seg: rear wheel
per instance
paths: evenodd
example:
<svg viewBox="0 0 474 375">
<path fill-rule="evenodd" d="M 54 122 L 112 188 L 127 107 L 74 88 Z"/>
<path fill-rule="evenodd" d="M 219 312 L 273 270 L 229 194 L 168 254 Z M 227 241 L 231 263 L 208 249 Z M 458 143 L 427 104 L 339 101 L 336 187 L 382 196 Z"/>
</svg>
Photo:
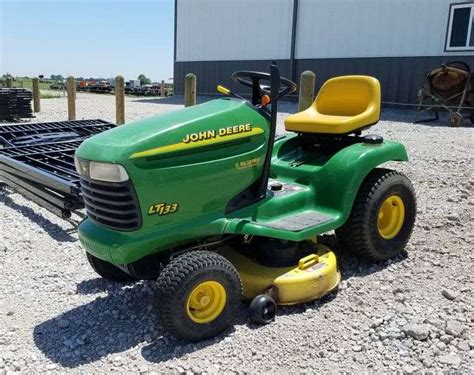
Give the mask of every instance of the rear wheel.
<svg viewBox="0 0 474 375">
<path fill-rule="evenodd" d="M 136 281 L 137 279 L 125 272 L 113 265 L 113 264 L 100 259 L 86 252 L 87 258 L 90 264 L 94 271 L 102 277 L 111 281 L 118 282 L 125 282 Z"/>
<path fill-rule="evenodd" d="M 404 249 L 411 235 L 415 221 L 416 209 L 416 200 L 414 190 L 411 183 L 407 177 L 398 172 L 386 169 L 376 169 L 367 176 L 359 190 L 350 216 L 344 225 L 336 230 L 336 235 L 342 247 L 359 255 L 364 256 L 376 261 L 383 260 L 396 256 Z"/>
<path fill-rule="evenodd" d="M 163 326 L 176 337 L 190 341 L 197 341 L 210 338 L 222 332 L 232 325 L 234 319 L 237 314 L 241 299 L 242 288 L 240 278 L 234 266 L 225 258 L 219 254 L 207 251 L 190 251 L 174 259 L 163 269 L 158 278 L 158 296 L 157 300 L 158 310 Z"/>
</svg>

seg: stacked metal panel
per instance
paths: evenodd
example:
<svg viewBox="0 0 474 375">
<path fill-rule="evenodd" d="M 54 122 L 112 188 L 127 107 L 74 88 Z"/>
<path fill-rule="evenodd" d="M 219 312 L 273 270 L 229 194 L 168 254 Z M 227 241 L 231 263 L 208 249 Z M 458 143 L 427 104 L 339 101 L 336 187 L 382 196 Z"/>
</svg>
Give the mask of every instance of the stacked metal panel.
<svg viewBox="0 0 474 375">
<path fill-rule="evenodd" d="M 79 120 L 44 123 L 21 123 L 0 125 L 0 181 L 8 185 L 33 201 L 54 213 L 65 218 L 70 217 L 72 212 L 76 212 L 84 206 L 79 184 L 79 176 L 75 170 L 74 159 L 74 152 L 84 140 L 94 135 L 115 127 L 115 125 L 102 120 Z"/>
<path fill-rule="evenodd" d="M 0 120 L 9 120 L 9 121 L 21 118 L 29 118 L 33 117 L 31 105 L 32 99 L 32 91 L 22 88 L 0 88 Z"/>
</svg>

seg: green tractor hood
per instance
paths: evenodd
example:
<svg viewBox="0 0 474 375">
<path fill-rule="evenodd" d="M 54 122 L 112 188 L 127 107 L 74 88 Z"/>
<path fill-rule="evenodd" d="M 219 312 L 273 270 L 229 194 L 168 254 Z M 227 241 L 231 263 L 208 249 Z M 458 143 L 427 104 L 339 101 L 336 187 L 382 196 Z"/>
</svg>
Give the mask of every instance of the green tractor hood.
<svg viewBox="0 0 474 375">
<path fill-rule="evenodd" d="M 221 134 L 228 126 L 243 125 L 254 122 L 253 128 L 258 127 L 263 130 L 267 127 L 265 119 L 242 100 L 220 99 L 162 115 L 131 122 L 100 134 L 84 141 L 76 152 L 76 156 L 83 159 L 113 163 L 127 164 L 130 159 L 134 160 L 177 152 L 194 148 L 184 142 L 190 136 L 197 134 L 199 141 L 215 138 L 225 141 L 224 137 L 219 137 L 219 130 Z M 239 128 L 226 131 L 227 140 L 235 139 L 235 134 L 240 134 Z M 196 146 L 198 142 L 194 140 L 187 143 Z M 177 145 L 182 143 L 181 147 L 163 147 Z M 199 142 L 199 147 L 207 144 L 204 142 Z M 247 120 L 242 122 L 242 118 Z"/>
<path fill-rule="evenodd" d="M 83 142 L 76 152 L 76 157 L 86 160 L 120 164 L 125 168 L 138 203 L 139 215 L 142 219 L 140 226 L 124 230 L 109 224 L 108 215 L 114 195 L 98 193 L 98 199 L 93 203 L 104 220 L 94 220 L 90 217 L 81 224 L 79 234 L 82 243 L 99 258 L 111 260 L 115 263 L 123 263 L 125 259 L 138 258 L 151 249 L 159 249 L 171 243 L 178 243 L 223 232 L 226 222 L 226 208 L 231 200 L 260 178 L 269 138 L 269 121 L 254 108 L 243 100 L 229 99 L 219 99 L 163 115 L 129 123 L 93 137 Z M 113 220 L 126 219 L 125 213 L 110 213 Z M 108 183 L 101 182 L 93 187 L 97 190 Z M 109 183 L 113 191 L 113 183 Z"/>
</svg>

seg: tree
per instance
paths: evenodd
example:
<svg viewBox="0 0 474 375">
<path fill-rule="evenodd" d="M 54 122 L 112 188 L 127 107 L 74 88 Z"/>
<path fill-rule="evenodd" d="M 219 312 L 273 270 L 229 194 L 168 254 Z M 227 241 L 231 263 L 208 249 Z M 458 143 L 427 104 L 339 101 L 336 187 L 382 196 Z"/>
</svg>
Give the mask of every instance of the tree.
<svg viewBox="0 0 474 375">
<path fill-rule="evenodd" d="M 151 83 L 151 80 L 144 75 L 145 74 L 140 74 L 137 78 L 140 82 L 141 85 L 146 85 Z"/>
<path fill-rule="evenodd" d="M 60 74 L 56 75 L 52 74 L 50 77 L 51 80 L 56 81 L 63 81 L 64 79 L 64 77 Z"/>
</svg>

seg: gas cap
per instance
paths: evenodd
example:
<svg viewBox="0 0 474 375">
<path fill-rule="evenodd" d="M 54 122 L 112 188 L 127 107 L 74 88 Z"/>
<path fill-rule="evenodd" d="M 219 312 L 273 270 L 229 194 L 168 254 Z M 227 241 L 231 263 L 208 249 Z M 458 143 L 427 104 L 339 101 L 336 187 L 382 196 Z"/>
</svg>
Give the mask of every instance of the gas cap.
<svg viewBox="0 0 474 375">
<path fill-rule="evenodd" d="M 379 135 L 367 135 L 363 137 L 363 142 L 369 144 L 381 144 L 383 141 L 383 137 Z"/>
<path fill-rule="evenodd" d="M 283 186 L 281 183 L 275 182 L 270 185 L 270 189 L 273 191 L 278 191 L 282 190 Z"/>
</svg>

